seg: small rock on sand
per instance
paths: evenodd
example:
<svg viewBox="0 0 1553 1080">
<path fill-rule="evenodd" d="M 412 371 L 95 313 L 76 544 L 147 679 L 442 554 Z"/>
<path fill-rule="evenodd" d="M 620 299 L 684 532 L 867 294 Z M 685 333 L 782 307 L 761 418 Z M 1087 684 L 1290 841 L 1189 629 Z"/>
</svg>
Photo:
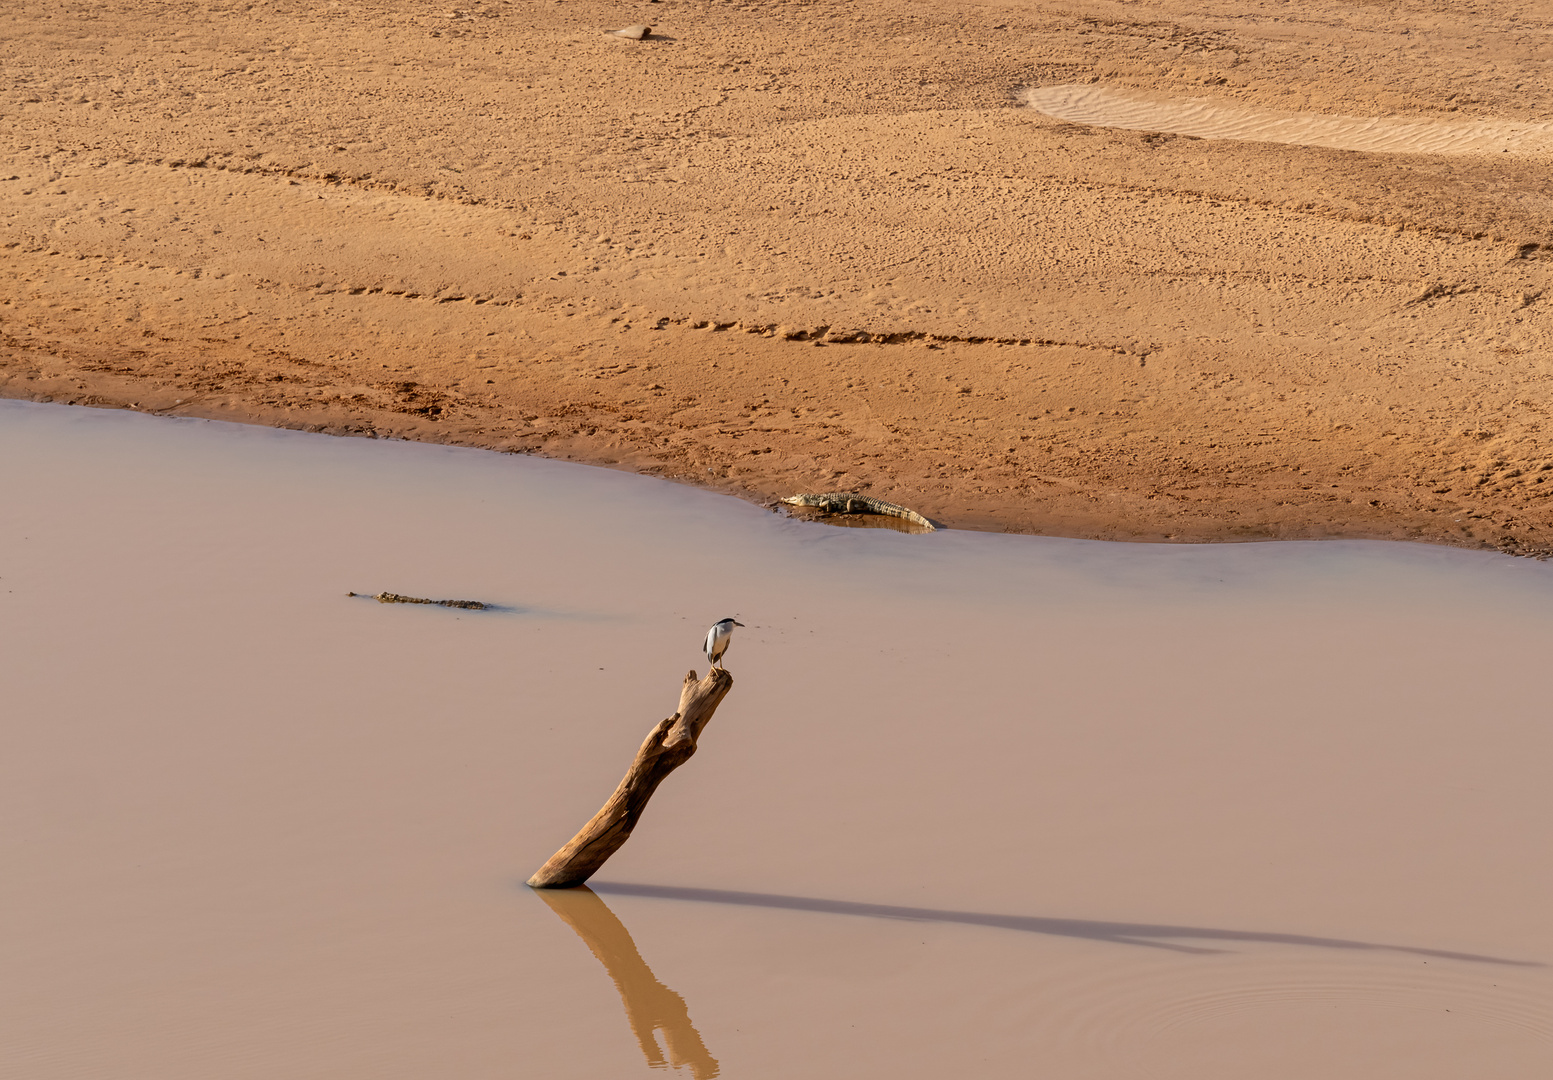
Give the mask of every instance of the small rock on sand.
<svg viewBox="0 0 1553 1080">
<path fill-rule="evenodd" d="M 871 335 L 866 331 L 853 328 L 837 327 L 831 327 L 824 335 L 822 340 L 828 343 L 855 343 L 868 341 Z"/>
<path fill-rule="evenodd" d="M 612 35 L 635 40 L 643 40 L 651 34 L 651 27 L 643 25 L 633 25 L 611 32 Z"/>
</svg>

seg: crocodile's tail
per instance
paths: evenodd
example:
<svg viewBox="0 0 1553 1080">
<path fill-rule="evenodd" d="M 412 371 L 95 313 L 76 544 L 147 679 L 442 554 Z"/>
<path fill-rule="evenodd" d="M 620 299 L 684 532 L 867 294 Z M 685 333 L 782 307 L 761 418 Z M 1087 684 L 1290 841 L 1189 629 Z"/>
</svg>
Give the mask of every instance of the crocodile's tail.
<svg viewBox="0 0 1553 1080">
<path fill-rule="evenodd" d="M 894 504 L 884 503 L 881 505 L 888 508 L 880 511 L 900 518 L 922 527 L 926 531 L 936 531 L 936 526 L 926 518 L 914 511 Z"/>
<path fill-rule="evenodd" d="M 936 531 L 936 527 L 926 518 L 908 508 L 876 499 L 868 498 L 864 503 L 870 512 L 902 519 L 918 526 L 927 531 Z"/>
</svg>

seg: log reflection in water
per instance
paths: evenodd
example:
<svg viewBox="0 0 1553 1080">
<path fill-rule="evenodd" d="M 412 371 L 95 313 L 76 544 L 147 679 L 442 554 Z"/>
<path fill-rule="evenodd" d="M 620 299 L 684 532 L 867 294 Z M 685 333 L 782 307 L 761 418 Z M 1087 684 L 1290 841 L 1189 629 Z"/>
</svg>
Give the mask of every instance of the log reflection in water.
<svg viewBox="0 0 1553 1080">
<path fill-rule="evenodd" d="M 683 997 L 659 981 L 642 958 L 627 929 L 597 894 L 583 886 L 569 889 L 538 889 L 534 892 L 573 929 L 603 965 L 619 991 L 630 1026 L 650 1067 L 679 1069 L 688 1066 L 695 1080 L 710 1080 L 719 1074 L 718 1062 L 709 1053 L 691 1021 Z M 663 1031 L 664 1049 L 659 1048 L 654 1032 Z"/>
</svg>

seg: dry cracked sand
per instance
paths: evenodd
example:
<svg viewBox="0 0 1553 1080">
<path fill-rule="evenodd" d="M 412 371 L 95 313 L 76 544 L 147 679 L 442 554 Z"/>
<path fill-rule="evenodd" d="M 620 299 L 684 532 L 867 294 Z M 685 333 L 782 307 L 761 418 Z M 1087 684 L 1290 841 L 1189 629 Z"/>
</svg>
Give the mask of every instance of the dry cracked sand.
<svg viewBox="0 0 1553 1080">
<path fill-rule="evenodd" d="M 0 121 L 0 395 L 540 453 L 672 477 L 765 502 L 801 490 L 853 489 L 909 505 L 950 526 L 1116 539 L 1409 538 L 1537 554 L 1553 547 L 1553 454 L 1548 423 L 1553 297 L 1553 12 L 1545 3 L 1212 2 L 565 2 L 62 3 L 9 4 Z M 644 41 L 609 34 L 633 23 L 654 27 Z"/>
</svg>

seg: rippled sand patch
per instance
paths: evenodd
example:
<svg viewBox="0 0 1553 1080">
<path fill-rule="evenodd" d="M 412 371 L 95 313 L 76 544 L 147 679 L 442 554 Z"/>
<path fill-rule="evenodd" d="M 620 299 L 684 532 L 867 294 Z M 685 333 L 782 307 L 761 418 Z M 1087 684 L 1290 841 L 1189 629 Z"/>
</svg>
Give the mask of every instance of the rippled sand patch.
<svg viewBox="0 0 1553 1080">
<path fill-rule="evenodd" d="M 1371 152 L 1430 154 L 1506 153 L 1533 154 L 1553 151 L 1553 123 L 1531 123 L 1484 120 L 1451 121 L 1428 118 L 1354 117 L 1250 109 L 1216 103 L 1206 99 L 1164 99 L 1092 85 L 1062 85 L 1026 88 L 1022 96 L 1025 103 L 1040 112 L 1065 121 L 1100 126 L 1188 135 L 1203 138 L 1282 143 Z"/>
</svg>

